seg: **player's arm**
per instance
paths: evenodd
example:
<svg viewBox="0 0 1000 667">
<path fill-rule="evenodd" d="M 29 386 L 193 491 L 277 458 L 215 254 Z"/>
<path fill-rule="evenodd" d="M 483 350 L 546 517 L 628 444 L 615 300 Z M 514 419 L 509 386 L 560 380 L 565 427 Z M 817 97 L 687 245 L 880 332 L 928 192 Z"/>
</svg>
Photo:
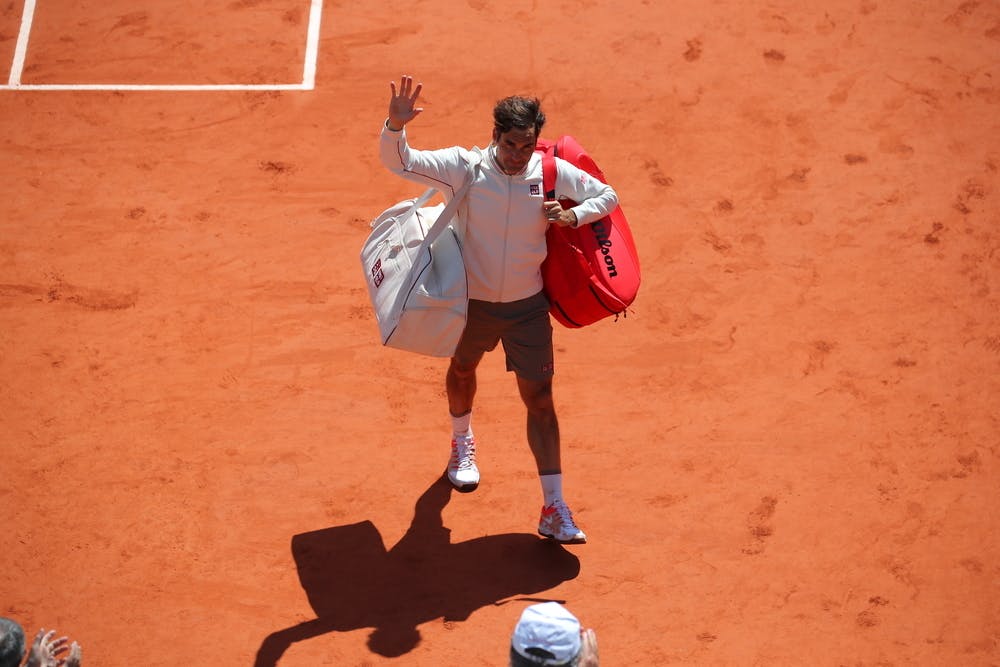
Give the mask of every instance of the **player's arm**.
<svg viewBox="0 0 1000 667">
<path fill-rule="evenodd" d="M 578 204 L 566 211 L 574 216 L 576 220 L 574 227 L 594 222 L 610 214 L 618 205 L 618 195 L 611 186 L 602 182 L 588 173 L 564 160 L 556 158 L 556 196 L 570 198 Z"/>
<path fill-rule="evenodd" d="M 468 175 L 468 160 L 465 150 L 458 147 L 436 150 L 419 150 L 411 148 L 406 140 L 405 131 L 393 132 L 387 127 L 383 127 L 380 140 L 380 160 L 388 170 L 403 177 L 437 189 L 448 197 L 463 184 Z"/>
<path fill-rule="evenodd" d="M 414 149 L 409 146 L 404 126 L 424 110 L 416 105 L 423 85 L 414 83 L 410 76 L 402 76 L 398 90 L 394 81 L 390 83 L 391 93 L 387 118 L 382 129 L 380 139 L 380 159 L 384 166 L 392 172 L 441 191 L 448 197 L 467 179 L 468 164 L 462 149 L 456 148 L 428 151 Z"/>
</svg>

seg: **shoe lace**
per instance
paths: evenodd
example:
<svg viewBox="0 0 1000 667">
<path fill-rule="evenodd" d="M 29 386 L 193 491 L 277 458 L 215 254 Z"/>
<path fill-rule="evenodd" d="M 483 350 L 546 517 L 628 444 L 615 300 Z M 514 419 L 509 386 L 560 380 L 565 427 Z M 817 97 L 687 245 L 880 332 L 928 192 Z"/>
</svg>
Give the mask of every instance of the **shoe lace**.
<svg viewBox="0 0 1000 667">
<path fill-rule="evenodd" d="M 472 468 L 475 463 L 475 441 L 471 438 L 457 437 L 455 440 L 453 451 L 453 456 L 459 470 Z"/>
<path fill-rule="evenodd" d="M 560 521 L 565 528 L 570 529 L 577 529 L 574 521 L 572 517 L 572 513 L 564 501 L 558 500 L 553 503 L 553 506 Z"/>
</svg>

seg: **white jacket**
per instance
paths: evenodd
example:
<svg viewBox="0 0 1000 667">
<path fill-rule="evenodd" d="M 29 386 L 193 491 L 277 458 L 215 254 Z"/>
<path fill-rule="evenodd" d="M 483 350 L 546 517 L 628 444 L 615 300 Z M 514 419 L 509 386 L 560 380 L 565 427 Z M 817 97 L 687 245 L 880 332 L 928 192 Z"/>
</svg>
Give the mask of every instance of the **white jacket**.
<svg viewBox="0 0 1000 667">
<path fill-rule="evenodd" d="M 496 162 L 495 146 L 491 145 L 484 150 L 472 148 L 483 156 L 477 179 L 470 188 L 466 206 L 458 214 L 470 298 L 493 302 L 510 302 L 534 295 L 543 289 L 540 267 L 547 253 L 545 236 L 548 224 L 543 211 L 542 162 L 538 154 L 533 155 L 524 170 L 513 176 L 505 174 Z M 408 147 L 404 130 L 392 131 L 383 124 L 380 141 L 380 159 L 390 171 L 438 190 L 449 200 L 469 177 L 468 156 L 471 151 L 458 147 L 436 150 L 418 150 Z M 579 224 L 588 224 L 603 218 L 616 208 L 619 199 L 612 188 L 566 161 L 557 158 L 556 195 L 580 203 L 573 208 Z"/>
</svg>

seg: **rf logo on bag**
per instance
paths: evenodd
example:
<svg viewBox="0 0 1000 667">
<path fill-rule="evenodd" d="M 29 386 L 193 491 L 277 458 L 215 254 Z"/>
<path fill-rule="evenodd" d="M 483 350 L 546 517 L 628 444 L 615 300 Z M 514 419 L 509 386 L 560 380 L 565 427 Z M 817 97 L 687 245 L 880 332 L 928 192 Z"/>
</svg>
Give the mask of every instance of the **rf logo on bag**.
<svg viewBox="0 0 1000 667">
<path fill-rule="evenodd" d="M 384 279 L 384 274 L 381 263 L 381 259 L 378 259 L 372 267 L 371 269 L 371 273 L 374 285 L 377 289 L 380 286 Z"/>
</svg>

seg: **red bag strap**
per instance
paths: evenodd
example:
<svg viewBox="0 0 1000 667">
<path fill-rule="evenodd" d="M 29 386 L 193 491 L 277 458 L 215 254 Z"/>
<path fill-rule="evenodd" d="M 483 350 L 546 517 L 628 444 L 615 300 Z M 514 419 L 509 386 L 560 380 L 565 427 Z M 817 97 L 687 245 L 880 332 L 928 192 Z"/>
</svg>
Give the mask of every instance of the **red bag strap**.
<svg viewBox="0 0 1000 667">
<path fill-rule="evenodd" d="M 543 187 L 546 200 L 555 200 L 556 168 L 555 157 L 547 153 L 542 155 Z"/>
</svg>

